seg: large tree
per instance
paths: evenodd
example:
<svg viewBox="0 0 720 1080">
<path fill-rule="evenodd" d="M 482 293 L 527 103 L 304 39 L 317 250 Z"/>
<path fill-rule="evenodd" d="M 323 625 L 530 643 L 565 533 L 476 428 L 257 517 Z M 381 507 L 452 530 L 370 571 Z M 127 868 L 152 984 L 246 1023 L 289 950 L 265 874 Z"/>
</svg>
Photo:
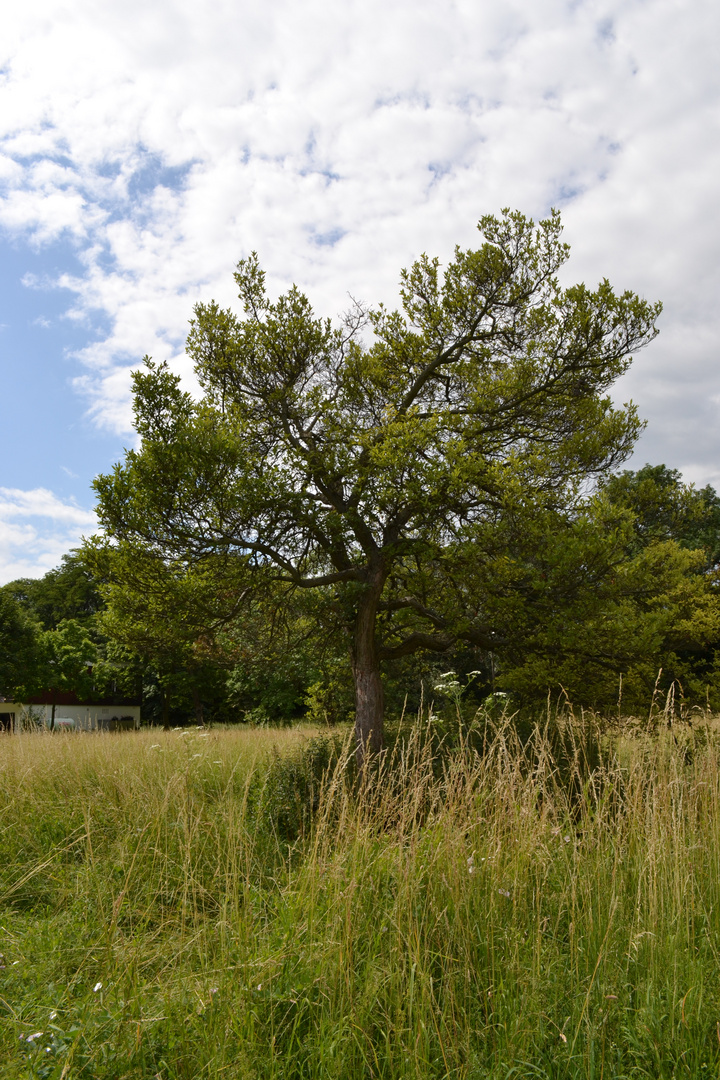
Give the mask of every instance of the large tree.
<svg viewBox="0 0 720 1080">
<path fill-rule="evenodd" d="M 109 539 L 128 551 L 136 549 L 167 563 L 196 564 L 221 557 L 242 568 L 249 588 L 317 589 L 329 619 L 347 636 L 355 687 L 358 756 L 382 746 L 383 716 L 382 662 L 421 650 L 445 651 L 462 642 L 497 649 L 502 634 L 474 581 L 488 581 L 488 566 L 496 566 L 510 594 L 514 571 L 505 570 L 495 537 L 531 535 L 538 522 L 572 518 L 586 482 L 623 462 L 642 427 L 634 407 L 614 408 L 606 392 L 629 365 L 632 353 L 652 339 L 659 308 L 628 292 L 617 296 L 606 280 L 593 291 L 582 284 L 562 288 L 556 275 L 568 257 L 557 212 L 536 225 L 516 211 L 479 222 L 484 242 L 477 250 L 459 250 L 442 274 L 438 260 L 423 256 L 401 276 L 402 311 L 353 309 L 338 327 L 315 316 L 307 298 L 295 287 L 272 303 L 255 254 L 239 263 L 235 276 L 244 313 L 239 317 L 213 303 L 197 305 L 187 345 L 203 393 L 200 401 L 181 390 L 177 376 L 150 361 L 135 377 L 135 417 L 141 443 L 112 474 L 96 479 L 100 519 Z"/>
</svg>

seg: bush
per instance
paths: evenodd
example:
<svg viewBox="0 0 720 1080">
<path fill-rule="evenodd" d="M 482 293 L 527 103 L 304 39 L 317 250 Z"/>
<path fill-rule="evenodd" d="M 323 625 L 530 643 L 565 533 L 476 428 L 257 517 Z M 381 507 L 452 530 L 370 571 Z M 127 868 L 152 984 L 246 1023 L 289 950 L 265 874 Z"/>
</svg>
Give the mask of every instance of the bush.
<svg viewBox="0 0 720 1080">
<path fill-rule="evenodd" d="M 255 774 L 250 795 L 250 802 L 257 824 L 271 832 L 278 841 L 292 844 L 309 832 L 320 805 L 323 789 L 331 775 L 347 758 L 343 753 L 343 739 L 339 736 L 321 736 L 312 738 L 303 746 L 290 753 L 280 754 L 276 748 L 269 766 L 264 775 L 259 772 Z"/>
</svg>

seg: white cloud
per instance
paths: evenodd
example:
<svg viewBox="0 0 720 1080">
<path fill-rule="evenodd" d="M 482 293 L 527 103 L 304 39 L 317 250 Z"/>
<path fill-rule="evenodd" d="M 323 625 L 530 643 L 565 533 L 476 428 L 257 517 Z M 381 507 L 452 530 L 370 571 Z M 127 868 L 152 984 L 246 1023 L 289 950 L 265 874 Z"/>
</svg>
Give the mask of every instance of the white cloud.
<svg viewBox="0 0 720 1080">
<path fill-rule="evenodd" d="M 441 5 L 429 0 L 340 0 L 272 0 L 262 6 L 245 0 L 204 5 L 178 0 L 160 3 L 39 0 L 6 13 L 0 53 L 0 225 L 38 246 L 63 234 L 74 240 L 85 272 L 58 281 L 75 295 L 70 315 L 79 320 L 101 312 L 109 331 L 80 352 L 76 387 L 87 397 L 96 423 L 117 432 L 130 429 L 129 370 L 147 352 L 182 366 L 182 345 L 193 301 L 204 297 L 233 302 L 232 265 L 255 247 L 275 289 L 297 280 L 326 314 L 345 309 L 348 291 L 369 301 L 394 299 L 398 270 L 423 250 L 447 256 L 455 243 L 472 244 L 478 215 L 511 204 L 536 215 L 561 205 L 575 252 L 569 275 L 594 281 L 603 276 L 666 302 L 661 336 L 618 390 L 619 397 L 633 395 L 651 422 L 639 455 L 687 468 L 698 480 L 713 475 L 720 456 L 717 350 L 720 271 L 717 257 L 720 69 L 715 56 L 720 10 L 715 0 L 696 0 L 690 9 L 670 0 L 538 0 L 534 5 L 467 0 Z"/>
<path fill-rule="evenodd" d="M 48 490 L 40 488 L 26 491 L 0 487 L 0 584 L 22 577 L 36 577 L 58 565 L 62 557 L 69 549 L 78 545 L 83 535 L 89 535 L 97 529 L 96 515 L 72 502 L 64 502 Z"/>
</svg>

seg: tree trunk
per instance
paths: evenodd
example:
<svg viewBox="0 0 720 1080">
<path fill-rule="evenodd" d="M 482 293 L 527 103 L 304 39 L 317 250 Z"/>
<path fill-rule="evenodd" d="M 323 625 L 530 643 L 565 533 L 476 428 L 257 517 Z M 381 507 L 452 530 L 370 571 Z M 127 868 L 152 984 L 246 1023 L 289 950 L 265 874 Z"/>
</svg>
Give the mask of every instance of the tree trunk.
<svg viewBox="0 0 720 1080">
<path fill-rule="evenodd" d="M 204 727 L 205 725 L 203 705 L 197 690 L 195 686 L 193 686 L 192 692 L 196 721 L 199 726 Z"/>
<path fill-rule="evenodd" d="M 354 680 L 356 715 L 355 724 L 356 758 L 359 768 L 363 766 L 367 758 L 380 751 L 383 745 L 384 696 L 375 636 L 375 626 L 378 604 L 384 583 L 385 574 L 377 574 L 370 584 L 361 601 L 356 620 L 352 656 L 352 665 Z"/>
<path fill-rule="evenodd" d="M 170 730 L 170 714 L 169 709 L 170 703 L 168 690 L 163 690 L 162 707 L 162 714 L 163 730 L 167 731 Z"/>
</svg>

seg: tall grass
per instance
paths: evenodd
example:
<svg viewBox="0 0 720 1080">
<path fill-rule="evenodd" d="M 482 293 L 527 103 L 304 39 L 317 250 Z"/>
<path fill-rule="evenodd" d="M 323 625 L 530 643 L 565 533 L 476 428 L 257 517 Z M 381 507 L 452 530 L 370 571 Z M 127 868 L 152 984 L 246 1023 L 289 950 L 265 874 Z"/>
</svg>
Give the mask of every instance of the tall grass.
<svg viewBox="0 0 720 1080">
<path fill-rule="evenodd" d="M 9 736 L 0 743 L 0 950 L 0 1071 L 9 1077 L 98 1078 L 351 1078 L 670 1077 L 718 1075 L 720 1062 L 720 722 L 710 718 L 651 734 L 627 722 L 606 733 L 594 721 L 566 717 L 540 723 L 521 739 L 508 719 L 439 747 L 431 726 L 416 725 L 368 776 L 351 778 L 349 748 L 292 730 Z"/>
</svg>

